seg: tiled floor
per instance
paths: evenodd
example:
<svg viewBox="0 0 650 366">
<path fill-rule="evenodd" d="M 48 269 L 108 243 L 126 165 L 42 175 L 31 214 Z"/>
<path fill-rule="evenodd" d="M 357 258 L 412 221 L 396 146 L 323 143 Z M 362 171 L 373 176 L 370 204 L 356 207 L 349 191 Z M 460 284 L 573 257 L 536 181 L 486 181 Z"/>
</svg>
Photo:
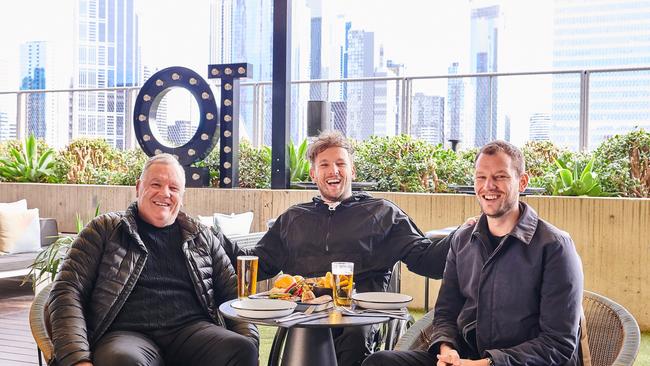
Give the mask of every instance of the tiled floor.
<svg viewBox="0 0 650 366">
<path fill-rule="evenodd" d="M 0 279 L 0 365 L 5 366 L 15 366 L 38 365 L 37 348 L 30 331 L 28 318 L 29 308 L 34 297 L 30 284 L 20 286 L 21 278 L 12 278 L 8 279 Z"/>
</svg>

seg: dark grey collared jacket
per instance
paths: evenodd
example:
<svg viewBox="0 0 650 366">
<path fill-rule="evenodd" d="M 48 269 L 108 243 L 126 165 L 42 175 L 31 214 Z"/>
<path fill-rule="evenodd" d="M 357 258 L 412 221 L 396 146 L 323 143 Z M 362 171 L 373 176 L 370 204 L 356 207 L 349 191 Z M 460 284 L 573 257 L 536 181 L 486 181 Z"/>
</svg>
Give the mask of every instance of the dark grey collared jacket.
<svg viewBox="0 0 650 366">
<path fill-rule="evenodd" d="M 477 224 L 459 229 L 452 240 L 441 288 L 435 309 L 434 330 L 430 352 L 438 353 L 440 342 L 452 343 L 466 357 L 492 357 L 496 365 L 525 365 L 529 366 L 578 365 L 579 325 L 583 292 L 583 277 L 581 261 L 569 235 L 539 218 L 536 212 L 524 203 L 520 203 L 521 215 L 518 223 L 490 255 L 485 247 L 488 243 L 486 217 L 482 215 Z M 475 342 L 471 338 L 471 328 L 475 329 Z"/>
<path fill-rule="evenodd" d="M 52 330 L 56 365 L 71 365 L 84 360 L 90 360 L 92 347 L 108 329 L 136 283 L 147 259 L 147 249 L 138 235 L 136 224 L 137 206 L 134 202 L 126 212 L 107 213 L 92 220 L 80 233 L 72 245 L 51 290 L 48 307 Z M 224 325 L 219 318 L 218 307 L 221 303 L 236 297 L 236 274 L 221 244 L 225 239 L 221 233 L 213 231 L 180 211 L 177 220 L 180 226 L 187 267 L 198 297 L 206 313 L 217 323 L 248 337 L 257 344 L 259 335 L 254 325 L 226 320 Z"/>
</svg>

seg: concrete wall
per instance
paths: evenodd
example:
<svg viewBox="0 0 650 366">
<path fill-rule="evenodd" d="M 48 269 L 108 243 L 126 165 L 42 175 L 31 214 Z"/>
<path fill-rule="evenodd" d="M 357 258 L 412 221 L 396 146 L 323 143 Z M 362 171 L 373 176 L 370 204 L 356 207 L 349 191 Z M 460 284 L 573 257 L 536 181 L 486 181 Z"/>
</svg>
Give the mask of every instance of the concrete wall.
<svg viewBox="0 0 650 366">
<path fill-rule="evenodd" d="M 650 199 L 638 199 L 534 196 L 523 198 L 546 220 L 571 234 L 582 259 L 585 275 L 585 288 L 602 294 L 620 303 L 633 313 L 643 330 L 650 330 L 650 253 Z M 135 187 L 14 183 L 0 183 L 0 203 L 26 198 L 30 208 L 39 207 L 41 217 L 53 217 L 57 219 L 60 231 L 74 232 L 74 217 L 77 212 L 86 217 L 92 213 L 96 204 L 100 204 L 102 212 L 124 209 L 135 197 Z M 214 212 L 226 213 L 255 212 L 253 231 L 264 230 L 267 220 L 276 217 L 292 204 L 309 200 L 315 195 L 316 191 L 188 188 L 185 197 L 184 210 L 193 215 L 208 215 Z M 423 231 L 456 225 L 478 213 L 478 207 L 473 196 L 467 195 L 384 193 L 374 193 L 375 196 L 390 199 L 408 213 Z M 403 270 L 402 291 L 415 297 L 413 307 L 424 307 L 424 278 Z M 435 303 L 439 281 L 431 281 L 430 305 Z"/>
</svg>

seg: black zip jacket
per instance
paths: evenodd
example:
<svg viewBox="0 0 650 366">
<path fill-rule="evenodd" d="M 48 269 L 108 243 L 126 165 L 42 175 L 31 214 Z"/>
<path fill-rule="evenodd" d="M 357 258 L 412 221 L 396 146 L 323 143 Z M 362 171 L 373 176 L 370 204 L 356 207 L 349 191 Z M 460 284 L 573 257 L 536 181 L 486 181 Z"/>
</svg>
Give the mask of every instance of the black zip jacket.
<svg viewBox="0 0 650 366">
<path fill-rule="evenodd" d="M 517 224 L 510 233 L 503 238 L 497 248 L 490 255 L 485 246 L 488 242 L 486 216 L 484 214 L 474 226 L 464 226 L 455 233 L 448 256 L 445 273 L 435 308 L 431 353 L 437 354 L 441 342 L 452 343 L 463 357 L 492 357 L 496 365 L 511 366 L 545 366 L 578 365 L 579 322 L 582 310 L 583 282 L 582 264 L 569 235 L 541 219 L 531 207 L 520 201 L 521 214 Z"/>
<path fill-rule="evenodd" d="M 137 203 L 132 203 L 126 212 L 104 214 L 92 220 L 79 234 L 73 243 L 54 283 L 48 301 L 48 308 L 52 331 L 55 359 L 56 365 L 72 365 L 80 361 L 91 360 L 91 348 L 106 331 L 123 305 L 132 290 L 147 259 L 147 250 L 138 233 L 136 225 Z M 222 234 L 211 230 L 180 211 L 177 221 L 180 225 L 183 241 L 182 247 L 187 259 L 187 267 L 198 297 L 207 314 L 218 324 L 223 325 L 218 313 L 218 306 L 225 301 L 236 298 L 237 291 L 235 271 L 221 244 L 225 240 Z M 226 320 L 225 327 L 248 337 L 257 344 L 259 335 L 254 325 Z"/>
<path fill-rule="evenodd" d="M 259 256 L 259 280 L 270 278 L 281 272 L 308 277 L 322 276 L 331 269 L 331 262 L 338 261 L 354 262 L 354 279 L 357 292 L 376 291 L 386 291 L 394 264 L 400 260 L 407 264 L 410 271 L 434 278 L 441 278 L 444 270 L 446 256 L 449 249 L 449 237 L 435 244 L 425 237 L 408 216 L 393 203 L 384 199 L 374 198 L 364 192 L 358 192 L 332 209 L 319 197 L 315 197 L 312 202 L 295 205 L 279 216 L 271 228 L 254 248 L 244 250 L 232 244 L 226 251 L 232 256 L 248 254 Z"/>
</svg>

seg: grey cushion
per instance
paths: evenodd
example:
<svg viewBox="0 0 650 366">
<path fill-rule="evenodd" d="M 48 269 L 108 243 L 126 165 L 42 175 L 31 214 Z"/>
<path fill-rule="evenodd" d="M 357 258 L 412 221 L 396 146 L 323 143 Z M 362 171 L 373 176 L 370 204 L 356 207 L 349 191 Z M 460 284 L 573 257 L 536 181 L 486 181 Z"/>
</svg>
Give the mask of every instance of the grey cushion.
<svg viewBox="0 0 650 366">
<path fill-rule="evenodd" d="M 18 270 L 28 268 L 33 262 L 38 253 L 39 252 L 31 252 L 27 253 L 20 253 L 12 254 L 0 255 L 0 272 Z"/>
</svg>

